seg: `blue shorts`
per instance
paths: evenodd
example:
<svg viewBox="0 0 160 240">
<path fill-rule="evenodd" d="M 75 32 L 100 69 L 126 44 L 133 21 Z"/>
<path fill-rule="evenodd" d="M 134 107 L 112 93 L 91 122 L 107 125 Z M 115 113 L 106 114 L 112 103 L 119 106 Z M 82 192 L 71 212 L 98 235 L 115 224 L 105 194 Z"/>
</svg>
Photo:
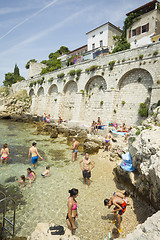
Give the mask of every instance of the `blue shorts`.
<svg viewBox="0 0 160 240">
<path fill-rule="evenodd" d="M 38 156 L 35 156 L 31 158 L 31 163 L 33 164 L 37 163 L 38 160 Z"/>
<path fill-rule="evenodd" d="M 73 152 L 78 153 L 78 150 L 73 150 Z"/>
</svg>

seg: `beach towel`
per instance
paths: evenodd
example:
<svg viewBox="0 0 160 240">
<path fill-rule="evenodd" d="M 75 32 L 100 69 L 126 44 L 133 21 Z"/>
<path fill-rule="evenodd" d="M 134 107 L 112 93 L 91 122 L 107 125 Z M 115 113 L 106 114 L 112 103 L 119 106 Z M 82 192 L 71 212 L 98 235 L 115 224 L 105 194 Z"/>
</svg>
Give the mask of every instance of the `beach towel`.
<svg viewBox="0 0 160 240">
<path fill-rule="evenodd" d="M 132 161 L 131 156 L 129 152 L 125 153 L 127 154 L 122 154 L 122 155 L 123 162 L 121 164 L 121 168 L 124 170 L 128 172 L 134 171 L 135 169 L 132 164 Z"/>
<path fill-rule="evenodd" d="M 116 130 L 112 130 L 112 133 L 123 136 L 127 133 L 125 132 L 120 132 Z"/>
</svg>

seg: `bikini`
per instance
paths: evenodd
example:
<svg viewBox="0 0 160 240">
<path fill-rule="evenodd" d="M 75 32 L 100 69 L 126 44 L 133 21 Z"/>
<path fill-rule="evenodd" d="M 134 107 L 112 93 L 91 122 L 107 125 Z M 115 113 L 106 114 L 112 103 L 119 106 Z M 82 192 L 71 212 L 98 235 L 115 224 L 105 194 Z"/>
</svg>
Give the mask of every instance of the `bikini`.
<svg viewBox="0 0 160 240">
<path fill-rule="evenodd" d="M 77 201 L 75 204 L 72 198 L 73 205 L 72 210 L 77 210 Z M 68 214 L 67 212 L 67 215 L 66 220 L 69 219 Z M 75 220 L 77 218 L 75 217 L 71 217 Z M 70 199 L 72 197 L 67 198 Z"/>
</svg>

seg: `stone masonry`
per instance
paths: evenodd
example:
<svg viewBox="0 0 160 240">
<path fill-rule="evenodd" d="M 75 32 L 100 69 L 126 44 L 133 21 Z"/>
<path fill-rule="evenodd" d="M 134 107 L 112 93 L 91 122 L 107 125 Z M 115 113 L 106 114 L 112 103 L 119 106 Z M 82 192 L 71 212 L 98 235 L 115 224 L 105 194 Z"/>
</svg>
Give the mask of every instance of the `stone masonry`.
<svg viewBox="0 0 160 240">
<path fill-rule="evenodd" d="M 128 126 L 136 124 L 142 120 L 138 115 L 138 111 L 140 103 L 144 103 L 146 100 L 150 102 L 150 107 L 160 99 L 160 52 L 159 52 L 160 43 L 156 43 L 150 45 L 105 56 L 98 57 L 94 60 L 85 61 L 79 64 L 63 68 L 59 70 L 43 75 L 36 75 L 29 79 L 13 85 L 13 93 L 21 89 L 26 89 L 28 93 L 32 98 L 31 115 L 42 115 L 43 113 L 50 114 L 55 117 L 61 116 L 63 119 L 77 121 L 89 124 L 99 116 L 101 117 L 103 123 L 106 124 L 111 121 L 115 121 L 119 123 L 126 122 Z M 81 68 L 82 72 L 78 80 L 77 75 L 71 76 L 68 74 L 70 70 L 76 70 Z M 94 65 L 100 66 L 94 71 L 88 73 L 84 70 Z M 58 78 L 57 75 L 61 73 L 65 74 L 63 78 Z M 110 61 L 115 61 L 111 70 Z M 37 81 L 43 79 L 43 83 L 37 83 Z"/>
</svg>

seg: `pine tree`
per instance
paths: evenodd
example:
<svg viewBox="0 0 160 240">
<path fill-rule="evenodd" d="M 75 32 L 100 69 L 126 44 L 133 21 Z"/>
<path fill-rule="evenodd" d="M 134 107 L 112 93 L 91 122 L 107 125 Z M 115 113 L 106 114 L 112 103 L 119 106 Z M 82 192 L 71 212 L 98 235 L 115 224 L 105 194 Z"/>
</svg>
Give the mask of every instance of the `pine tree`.
<svg viewBox="0 0 160 240">
<path fill-rule="evenodd" d="M 14 76 L 20 76 L 19 69 L 16 63 L 15 65 L 14 72 Z"/>
</svg>

